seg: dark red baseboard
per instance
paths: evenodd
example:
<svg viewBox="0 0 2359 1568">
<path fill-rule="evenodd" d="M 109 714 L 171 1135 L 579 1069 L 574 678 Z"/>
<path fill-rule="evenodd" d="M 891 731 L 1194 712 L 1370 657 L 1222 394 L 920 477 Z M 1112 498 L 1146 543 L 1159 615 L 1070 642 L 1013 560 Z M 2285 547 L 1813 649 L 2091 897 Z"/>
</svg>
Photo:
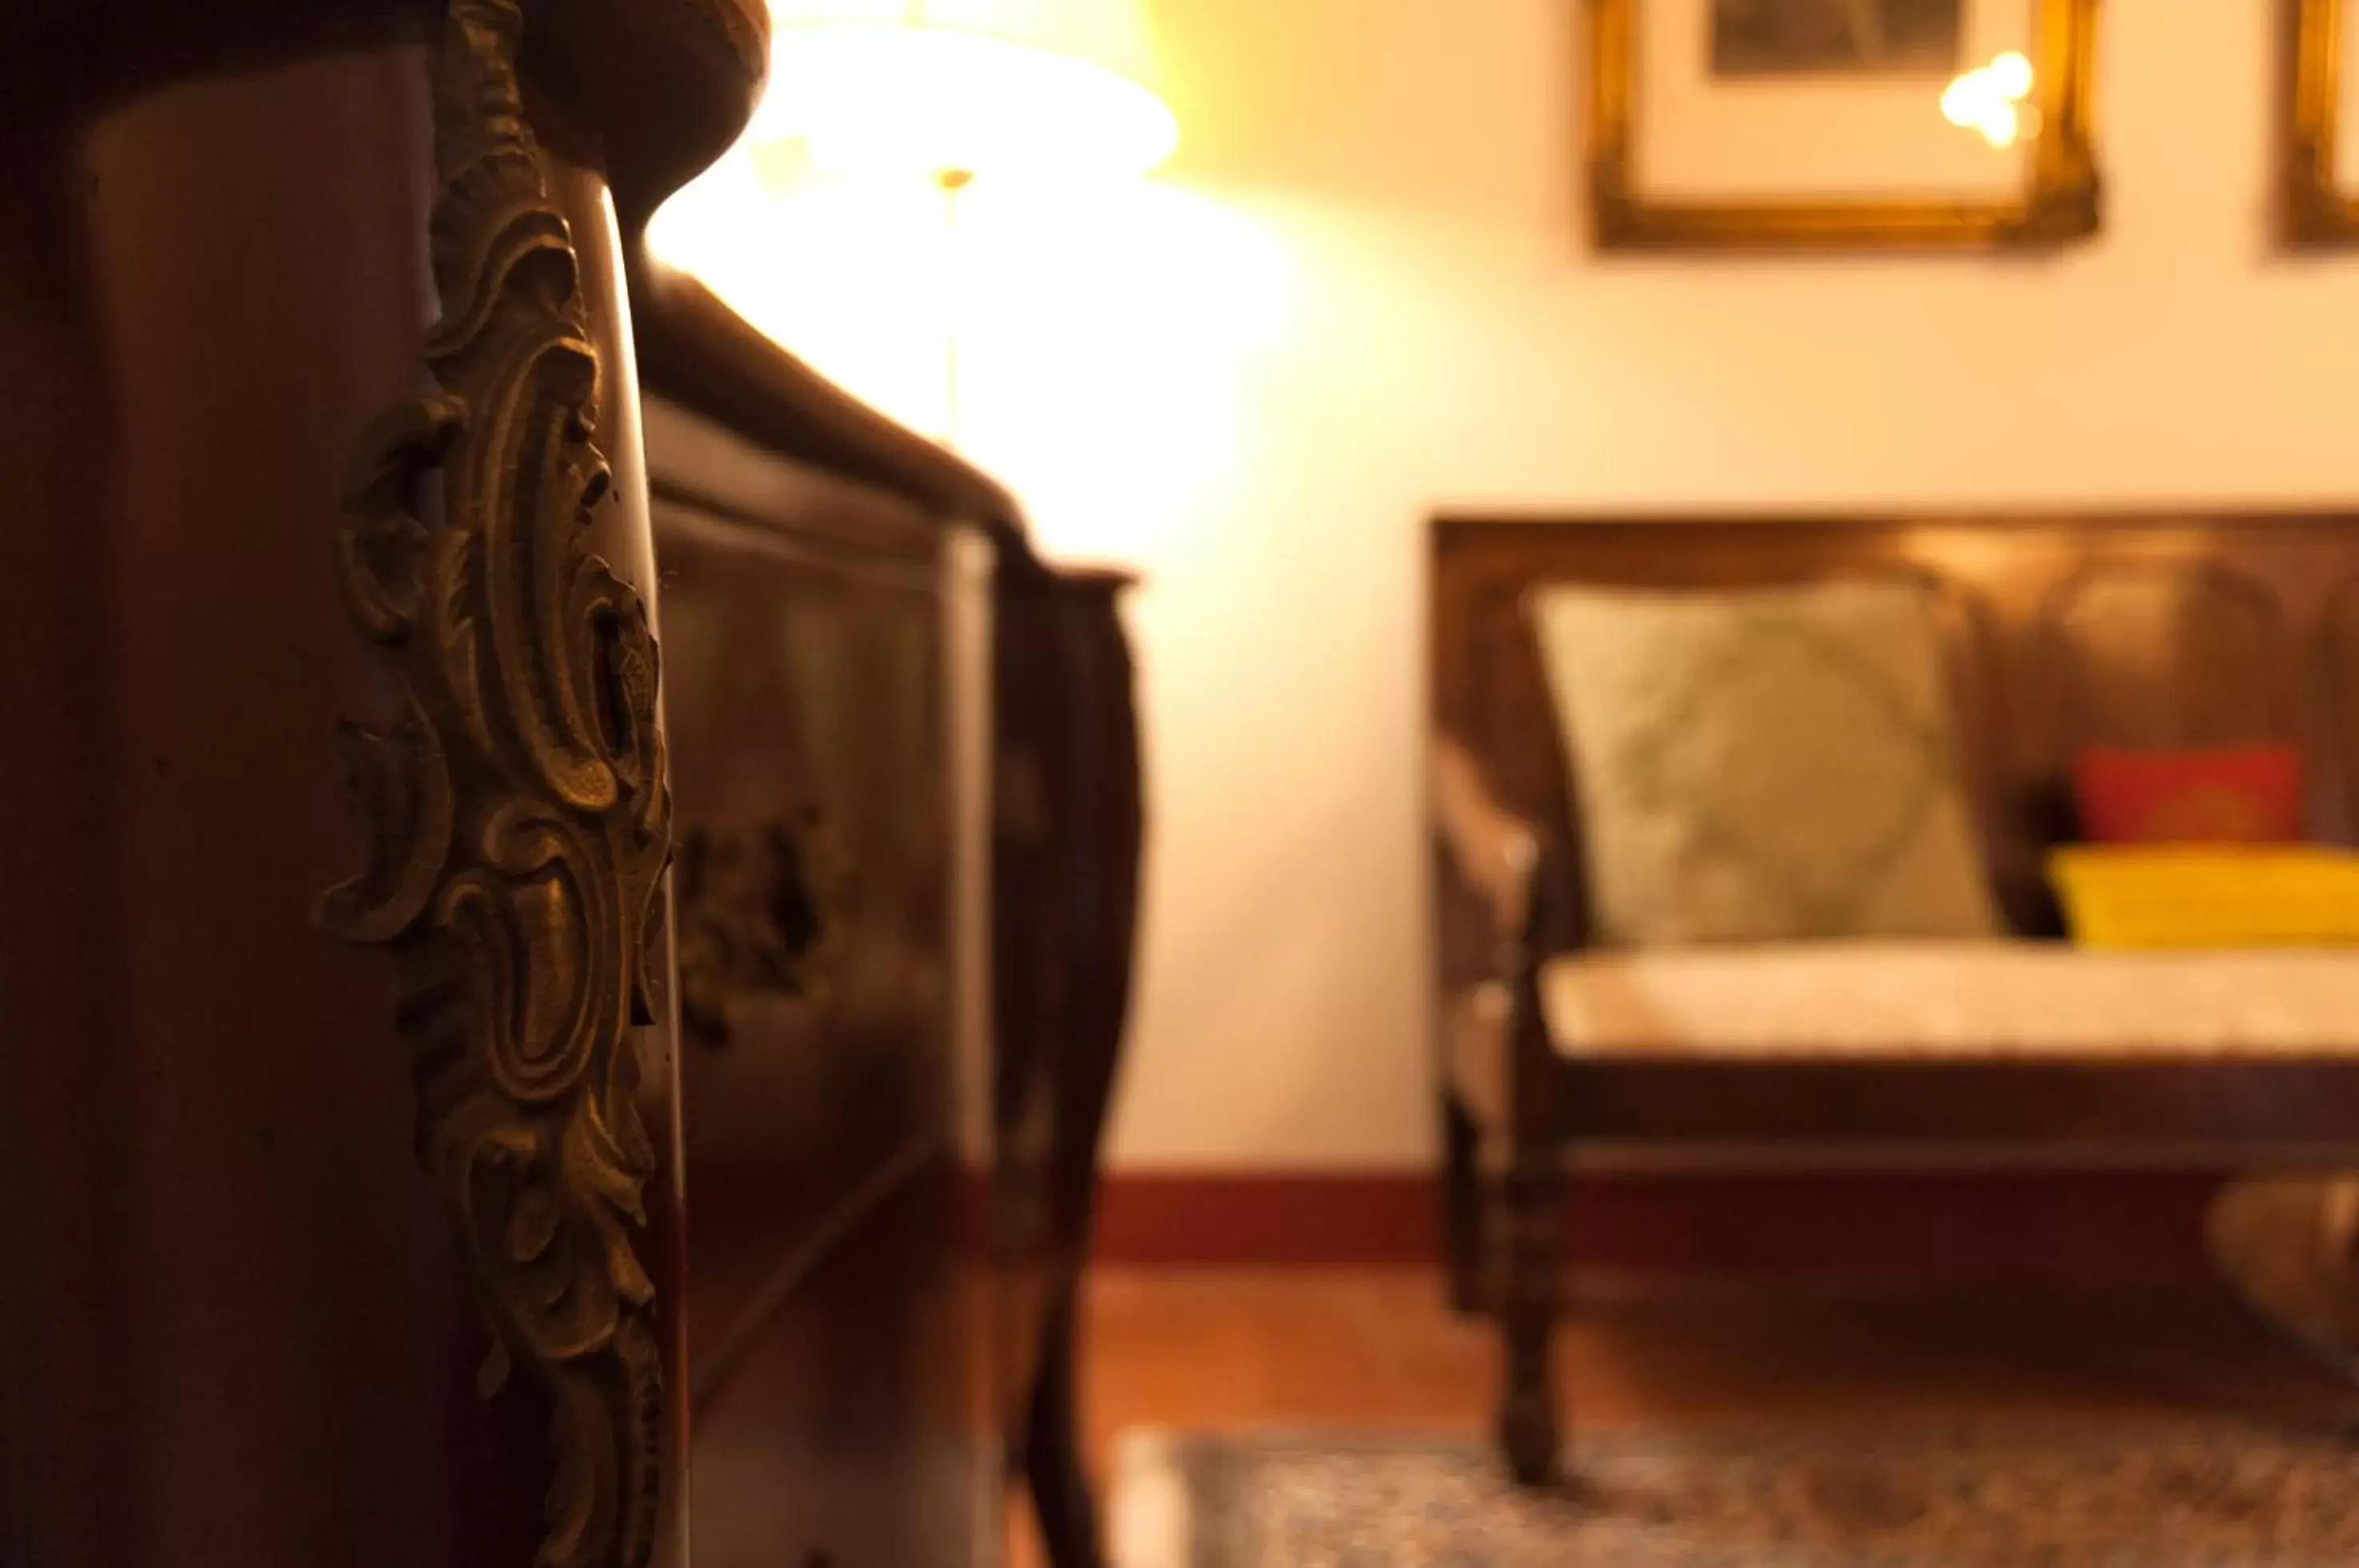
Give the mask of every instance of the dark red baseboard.
<svg viewBox="0 0 2359 1568">
<path fill-rule="evenodd" d="M 1568 1258 L 1575 1269 L 1614 1274 L 1837 1274 L 1908 1278 L 2095 1281 L 2187 1279 L 2204 1275 L 2201 1216 L 2219 1179 L 2212 1174 L 2113 1172 L 1951 1174 L 1848 1172 L 1837 1174 L 1590 1176 L 1573 1181 L 1568 1200 Z M 1100 1263 L 1141 1266 L 1437 1266 L 1440 1251 L 1435 1181 L 1424 1173 L 1110 1173 L 1103 1184 L 1094 1254 Z"/>
</svg>

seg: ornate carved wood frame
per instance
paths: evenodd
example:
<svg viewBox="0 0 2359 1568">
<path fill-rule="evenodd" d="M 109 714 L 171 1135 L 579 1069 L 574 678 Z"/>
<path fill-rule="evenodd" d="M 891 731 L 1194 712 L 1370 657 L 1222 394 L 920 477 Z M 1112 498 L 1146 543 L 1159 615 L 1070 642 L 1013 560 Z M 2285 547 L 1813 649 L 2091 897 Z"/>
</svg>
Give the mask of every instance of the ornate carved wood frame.
<svg viewBox="0 0 2359 1568">
<path fill-rule="evenodd" d="M 1996 202 L 1920 200 L 1691 203 L 1654 201 L 1636 190 L 1636 45 L 1641 0 L 1589 0 L 1589 203 L 1595 243 L 1602 248 L 1748 249 L 2020 246 L 2056 245 L 2093 234 L 2099 227 L 2101 183 L 2094 155 L 2091 110 L 2097 0 L 2037 0 L 2038 58 L 2053 64 L 2042 71 L 2036 90 L 2042 125 L 2027 189 L 2017 198 Z M 2310 9 L 2333 10 L 2341 0 L 2306 0 Z"/>
<path fill-rule="evenodd" d="M 349 617 L 398 682 L 403 710 L 381 729 L 344 725 L 345 763 L 370 841 L 365 868 L 320 899 L 318 920 L 335 936 L 387 949 L 400 980 L 399 1029 L 413 1056 L 420 1159 L 455 1223 L 492 1341 L 479 1384 L 487 1397 L 520 1376 L 548 1401 L 553 1460 L 539 1568 L 639 1568 L 656 1546 L 665 1414 L 654 1286 L 632 1237 L 658 1157 L 638 1107 L 636 1029 L 669 1010 L 663 909 L 671 805 L 658 705 L 658 653 L 642 598 L 589 548 L 584 536 L 611 481 L 594 429 L 603 369 L 582 295 L 582 262 L 523 107 L 516 66 L 524 16 L 516 0 L 450 0 L 434 78 L 431 264 L 440 308 L 423 353 L 434 390 L 388 410 L 361 437 L 336 560 Z"/>
<path fill-rule="evenodd" d="M 2289 0 L 2290 80 L 2282 123 L 2282 233 L 2288 244 L 2308 247 L 2359 245 L 2359 202 L 2338 188 L 2335 148 L 2340 115 L 2342 33 L 2346 22 L 2344 0 Z"/>
</svg>

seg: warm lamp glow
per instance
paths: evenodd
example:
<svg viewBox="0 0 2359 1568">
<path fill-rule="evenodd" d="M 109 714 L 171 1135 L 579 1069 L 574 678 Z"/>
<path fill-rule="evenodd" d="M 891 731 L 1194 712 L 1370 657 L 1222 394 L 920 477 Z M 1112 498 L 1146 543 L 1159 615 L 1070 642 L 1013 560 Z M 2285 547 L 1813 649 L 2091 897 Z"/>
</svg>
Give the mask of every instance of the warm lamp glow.
<svg viewBox="0 0 2359 1568">
<path fill-rule="evenodd" d="M 2018 51 L 2007 51 L 1994 58 L 1989 64 L 1961 74 L 1947 86 L 1940 100 L 1942 113 L 1951 125 L 1978 131 L 1995 147 L 2006 148 L 2038 125 L 2037 113 L 2024 104 L 2033 86 L 2034 71 L 2028 58 Z"/>
<path fill-rule="evenodd" d="M 2027 96 L 2033 84 L 2033 69 L 2027 57 L 2018 51 L 2008 51 L 1996 56 L 1987 69 L 1993 87 L 2001 96 L 2018 101 Z"/>
<path fill-rule="evenodd" d="M 750 134 L 754 140 L 801 139 L 821 168 L 997 177 L 1142 174 L 1168 158 L 1179 140 L 1176 119 L 1151 85 L 1154 55 L 1139 0 L 772 0 L 775 28 L 770 88 Z"/>
</svg>

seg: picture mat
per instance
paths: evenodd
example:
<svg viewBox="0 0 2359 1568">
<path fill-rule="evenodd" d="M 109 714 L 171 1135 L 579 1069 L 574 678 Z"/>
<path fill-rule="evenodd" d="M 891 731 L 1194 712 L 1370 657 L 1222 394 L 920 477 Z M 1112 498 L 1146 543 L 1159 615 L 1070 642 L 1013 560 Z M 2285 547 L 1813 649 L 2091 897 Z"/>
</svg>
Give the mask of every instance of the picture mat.
<svg viewBox="0 0 2359 1568">
<path fill-rule="evenodd" d="M 1939 71 L 1946 79 L 1963 68 L 1963 23 L 1971 0 L 1713 0 L 1714 20 L 1710 33 L 1715 73 L 1723 76 L 1789 75 L 1817 71 L 1888 74 L 1896 71 Z M 1822 40 L 1834 47 L 1825 58 L 1797 58 L 1752 51 L 1760 39 L 1748 39 L 1745 17 L 1768 18 L 1773 36 L 1782 17 L 1788 26 L 1805 17 L 1821 25 Z M 1854 7 L 1864 3 L 1884 34 L 1885 54 L 1872 60 L 1854 58 L 1850 51 L 1862 46 Z M 1741 11 L 1744 15 L 1732 28 L 1722 26 Z"/>
<path fill-rule="evenodd" d="M 1826 73 L 1789 76 L 1718 77 L 1711 71 L 1712 0 L 1638 0 L 1634 70 L 1633 161 L 1636 193 L 1643 200 L 1682 202 L 1884 200 L 2006 201 L 2029 186 L 2033 139 L 1995 149 L 1977 131 L 1951 125 L 1940 114 L 1940 96 L 1947 82 L 1919 74 L 1875 76 Z M 2012 49 L 2036 59 L 2035 23 L 2038 0 L 1969 0 L 1963 56 L 1970 68 Z"/>
</svg>

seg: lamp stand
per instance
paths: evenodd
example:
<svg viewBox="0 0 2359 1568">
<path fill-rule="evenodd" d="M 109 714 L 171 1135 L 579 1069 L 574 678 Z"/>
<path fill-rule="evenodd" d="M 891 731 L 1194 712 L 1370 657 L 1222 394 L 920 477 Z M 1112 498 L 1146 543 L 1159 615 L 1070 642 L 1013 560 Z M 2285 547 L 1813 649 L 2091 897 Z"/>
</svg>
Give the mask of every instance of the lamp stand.
<svg viewBox="0 0 2359 1568">
<path fill-rule="evenodd" d="M 962 284 L 966 271 L 962 265 L 960 218 L 962 193 L 975 180 L 972 170 L 953 169 L 938 171 L 934 178 L 942 199 L 945 273 L 944 373 L 941 444 L 958 451 L 962 412 L 962 376 L 961 330 L 964 315 Z"/>
</svg>

